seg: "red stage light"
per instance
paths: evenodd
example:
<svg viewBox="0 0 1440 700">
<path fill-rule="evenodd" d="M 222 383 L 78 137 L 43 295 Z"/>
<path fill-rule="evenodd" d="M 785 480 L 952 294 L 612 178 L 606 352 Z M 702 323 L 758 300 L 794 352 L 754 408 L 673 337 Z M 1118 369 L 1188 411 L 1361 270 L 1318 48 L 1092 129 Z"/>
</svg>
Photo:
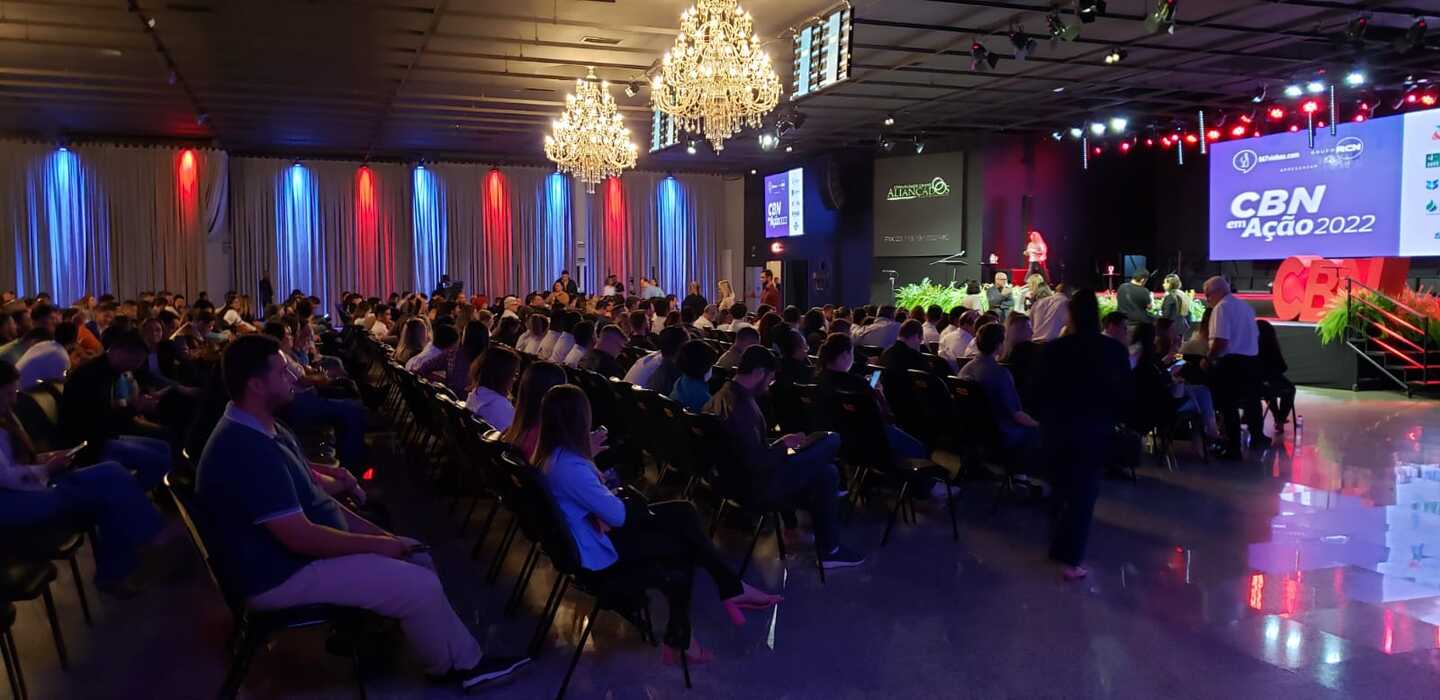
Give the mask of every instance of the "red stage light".
<svg viewBox="0 0 1440 700">
<path fill-rule="evenodd" d="M 1121 143 L 1119 147 L 1122 153 L 1128 153 L 1131 147 L 1131 143 L 1127 141 Z"/>
<path fill-rule="evenodd" d="M 769 247 L 772 254 L 777 255 L 781 255 L 785 252 L 785 248 L 782 242 L 777 240 L 771 243 Z"/>
<path fill-rule="evenodd" d="M 1425 106 L 1432 106 L 1436 104 L 1437 100 L 1436 95 L 1428 93 L 1420 96 L 1420 103 Z"/>
<path fill-rule="evenodd" d="M 1198 142 L 1198 136 L 1194 134 L 1186 134 L 1184 138 L 1186 142 L 1190 144 L 1194 144 Z"/>
<path fill-rule="evenodd" d="M 1410 104 L 1415 104 L 1418 100 L 1418 96 L 1413 92 L 1405 95 L 1405 101 Z"/>
<path fill-rule="evenodd" d="M 1299 130 L 1299 129 L 1298 125 L 1293 124 L 1289 126 L 1289 131 L 1291 132 L 1295 132 Z"/>
<path fill-rule="evenodd" d="M 1219 131 L 1214 129 L 1212 129 L 1208 131 L 1207 130 L 1206 135 L 1207 139 L 1212 140 L 1218 140 L 1221 135 Z"/>
<path fill-rule="evenodd" d="M 1317 122 L 1317 128 L 1323 128 L 1327 126 L 1327 125 L 1325 121 L 1321 121 Z"/>
<path fill-rule="evenodd" d="M 1302 110 L 1307 113 L 1313 113 L 1319 110 L 1320 106 L 1318 102 L 1314 100 L 1307 100 L 1302 105 Z"/>
<path fill-rule="evenodd" d="M 1149 147 L 1153 146 L 1155 142 L 1153 138 L 1148 138 L 1145 140 L 1145 144 L 1148 148 Z"/>
<path fill-rule="evenodd" d="M 1284 118 L 1286 114 L 1285 109 L 1278 107 L 1272 107 L 1268 113 L 1269 118 L 1273 120 L 1279 120 Z"/>
<path fill-rule="evenodd" d="M 1246 133 L 1246 127 L 1242 125 L 1238 125 L 1233 127 L 1231 131 L 1231 135 L 1235 137 L 1243 137 Z"/>
<path fill-rule="evenodd" d="M 1093 148 L 1093 154 L 1099 156 L 1102 152 L 1102 148 L 1098 146 Z"/>
<path fill-rule="evenodd" d="M 1253 121 L 1252 118 L 1247 115 L 1241 115 L 1240 118 L 1241 121 L 1246 124 L 1249 124 Z"/>
<path fill-rule="evenodd" d="M 1363 122 L 1367 119 L 1364 114 L 1357 114 L 1354 119 L 1355 122 Z"/>
</svg>

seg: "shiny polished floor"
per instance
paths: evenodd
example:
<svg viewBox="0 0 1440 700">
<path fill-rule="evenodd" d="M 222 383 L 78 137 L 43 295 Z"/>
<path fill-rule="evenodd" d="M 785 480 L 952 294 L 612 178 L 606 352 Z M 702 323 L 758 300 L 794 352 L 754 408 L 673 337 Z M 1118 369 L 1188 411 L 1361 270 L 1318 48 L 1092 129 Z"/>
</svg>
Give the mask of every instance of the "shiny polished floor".
<svg viewBox="0 0 1440 700">
<path fill-rule="evenodd" d="M 1440 403 L 1388 394 L 1301 389 L 1298 402 L 1303 425 L 1289 428 L 1276 450 L 1244 463 L 1203 463 L 1182 444 L 1178 470 L 1147 462 L 1136 481 L 1106 481 L 1090 546 L 1091 580 L 1065 585 L 1044 558 L 1046 519 L 1036 507 L 1010 506 L 991 516 L 989 487 L 975 486 L 962 497 L 961 541 L 952 542 L 943 505 L 920 508 L 918 526 L 899 526 L 888 547 L 878 548 L 884 518 L 876 506 L 855 516 L 846 538 L 872 556 L 863 568 L 831 572 L 824 585 L 803 558 L 780 563 L 764 543 L 747 578 L 787 598 L 773 614 L 756 614 L 739 629 L 724 617 L 704 576 L 695 601 L 696 636 L 716 653 L 713 664 L 693 669 L 693 690 L 616 616 L 602 615 L 569 691 L 572 698 L 1407 698 L 1440 698 Z M 95 628 L 84 628 L 68 574 L 55 584 L 73 666 L 61 672 L 40 605 L 22 603 L 17 632 L 32 698 L 209 697 L 219 685 L 229 615 L 199 569 L 189 578 L 123 603 L 100 601 Z M 384 484 L 402 530 L 431 540 L 451 598 L 489 649 L 502 653 L 525 644 L 552 578 L 543 566 L 520 614 L 508 619 L 501 609 L 524 552 L 517 546 L 498 585 L 487 586 L 443 509 L 417 496 L 402 477 Z M 348 662 L 323 653 L 321 634 L 286 635 L 256 658 L 243 697 L 354 698 Z M 499 698 L 551 698 L 558 687 L 590 600 L 574 594 L 566 600 L 542 658 L 518 678 L 475 695 Z M 390 668 L 371 670 L 367 686 L 371 698 L 451 697 L 452 690 L 427 685 L 403 657 Z M 722 544 L 738 558 L 746 539 L 738 528 L 726 528 Z"/>
</svg>

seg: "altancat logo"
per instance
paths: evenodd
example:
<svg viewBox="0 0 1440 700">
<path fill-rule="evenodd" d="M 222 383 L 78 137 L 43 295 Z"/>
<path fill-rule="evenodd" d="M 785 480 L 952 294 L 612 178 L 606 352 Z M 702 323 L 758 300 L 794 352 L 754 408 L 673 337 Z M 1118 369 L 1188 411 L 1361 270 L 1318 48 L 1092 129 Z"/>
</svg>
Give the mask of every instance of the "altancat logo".
<svg viewBox="0 0 1440 700">
<path fill-rule="evenodd" d="M 1425 158 L 1425 168 L 1440 168 L 1440 153 L 1428 153 Z"/>
<path fill-rule="evenodd" d="M 1259 157 L 1257 153 L 1250 149 L 1244 149 L 1237 152 L 1232 158 L 1232 165 L 1234 169 L 1243 174 L 1247 174 L 1255 168 L 1259 161 Z"/>
<path fill-rule="evenodd" d="M 886 201 L 902 201 L 918 199 L 941 198 L 950 195 L 951 189 L 947 182 L 942 177 L 936 177 L 928 183 L 914 184 L 902 184 L 892 185 L 886 194 Z"/>
<path fill-rule="evenodd" d="M 1436 190 L 1440 190 L 1440 179 L 1436 179 L 1432 180 L 1426 180 L 1426 189 L 1432 191 Z"/>
<path fill-rule="evenodd" d="M 1427 204 L 1425 208 L 1427 213 L 1433 215 L 1440 213 L 1440 206 L 1437 206 L 1436 200 L 1430 200 Z"/>
</svg>

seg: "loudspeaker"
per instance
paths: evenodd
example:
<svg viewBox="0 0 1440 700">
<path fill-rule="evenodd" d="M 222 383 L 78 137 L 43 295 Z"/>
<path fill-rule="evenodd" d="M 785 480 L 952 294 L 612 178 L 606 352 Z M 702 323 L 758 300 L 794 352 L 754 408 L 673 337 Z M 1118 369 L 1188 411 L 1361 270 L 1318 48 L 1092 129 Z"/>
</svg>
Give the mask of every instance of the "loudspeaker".
<svg viewBox="0 0 1440 700">
<path fill-rule="evenodd" d="M 831 154 L 826 156 L 821 165 L 822 171 L 819 178 L 822 183 L 821 192 L 822 203 L 827 208 L 833 211 L 837 211 L 843 208 L 846 202 L 845 181 L 841 172 L 842 168 L 837 164 L 835 156 Z"/>
</svg>

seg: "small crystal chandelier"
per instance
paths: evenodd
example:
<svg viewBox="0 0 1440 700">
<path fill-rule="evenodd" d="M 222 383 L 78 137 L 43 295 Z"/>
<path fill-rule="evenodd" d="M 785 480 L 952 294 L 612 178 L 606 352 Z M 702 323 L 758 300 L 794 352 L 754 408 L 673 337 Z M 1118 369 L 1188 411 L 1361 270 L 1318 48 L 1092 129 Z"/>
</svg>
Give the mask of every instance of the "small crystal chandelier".
<svg viewBox="0 0 1440 700">
<path fill-rule="evenodd" d="M 682 13 L 680 30 L 673 49 L 665 54 L 659 74 L 653 80 L 652 100 L 655 108 L 673 117 L 681 128 L 692 133 L 702 133 L 717 152 L 723 149 L 723 141 L 746 126 L 759 127 L 762 117 L 776 106 L 780 97 L 781 83 L 752 28 L 752 17 L 739 6 L 737 0 L 697 0 L 697 4 Z"/>
<path fill-rule="evenodd" d="M 586 191 L 593 194 L 595 185 L 607 177 L 618 176 L 623 170 L 635 167 L 637 160 L 637 149 L 610 94 L 608 81 L 598 81 L 592 66 L 585 78 L 577 80 L 576 92 L 566 96 L 566 109 L 561 118 L 553 122 L 553 133 L 545 136 L 544 147 L 546 156 L 556 164 L 558 170 L 572 174 L 586 185 Z"/>
</svg>

